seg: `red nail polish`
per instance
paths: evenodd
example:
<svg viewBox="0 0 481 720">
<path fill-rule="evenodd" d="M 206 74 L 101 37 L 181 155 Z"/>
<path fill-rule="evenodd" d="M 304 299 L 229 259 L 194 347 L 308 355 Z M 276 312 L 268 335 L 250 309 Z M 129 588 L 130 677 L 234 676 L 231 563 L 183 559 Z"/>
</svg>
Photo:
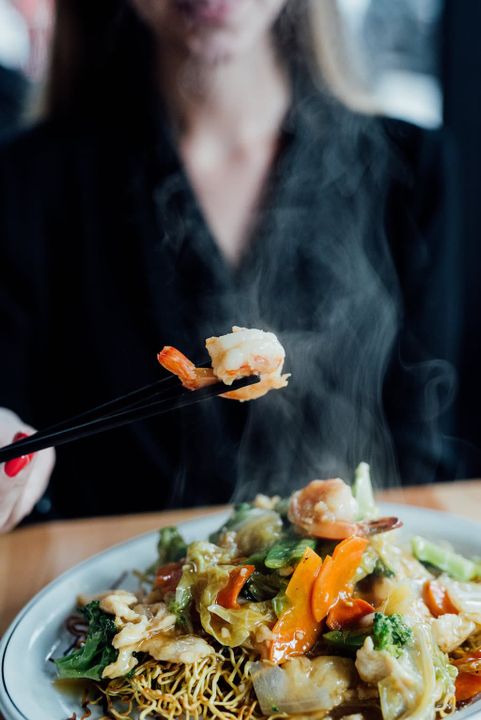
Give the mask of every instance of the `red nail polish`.
<svg viewBox="0 0 481 720">
<path fill-rule="evenodd" d="M 4 466 L 4 471 L 7 476 L 11 478 L 15 477 L 16 475 L 28 465 L 31 459 L 31 455 L 27 455 L 7 461 Z"/>
<path fill-rule="evenodd" d="M 27 454 L 13 459 L 6 462 L 4 466 L 4 471 L 7 476 L 12 478 L 14 477 L 29 464 L 33 457 L 33 454 Z M 13 442 L 16 442 L 24 438 L 28 437 L 28 434 L 22 432 L 18 432 L 14 435 Z"/>
<path fill-rule="evenodd" d="M 28 437 L 28 434 L 27 434 L 23 432 L 18 432 L 14 435 L 12 443 Z"/>
</svg>

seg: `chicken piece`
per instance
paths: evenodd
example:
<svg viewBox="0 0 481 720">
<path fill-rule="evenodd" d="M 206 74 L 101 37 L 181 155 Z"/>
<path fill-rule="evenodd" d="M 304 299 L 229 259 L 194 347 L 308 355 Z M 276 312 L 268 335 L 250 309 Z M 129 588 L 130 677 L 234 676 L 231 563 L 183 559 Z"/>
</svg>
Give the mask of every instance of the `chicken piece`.
<svg viewBox="0 0 481 720">
<path fill-rule="evenodd" d="M 119 633 L 116 634 L 112 640 L 112 646 L 117 649 L 131 646 L 139 643 L 146 634 L 149 621 L 146 617 L 141 617 L 138 622 L 127 622 L 122 628 Z"/>
<path fill-rule="evenodd" d="M 214 648 L 202 638 L 191 635 L 187 635 L 173 638 L 157 635 L 143 641 L 139 647 L 139 650 L 146 652 L 154 658 L 159 661 L 190 664 L 202 659 L 215 653 Z"/>
<path fill-rule="evenodd" d="M 117 626 L 121 626 L 127 621 L 136 621 L 139 616 L 130 606 L 134 605 L 138 603 L 138 598 L 132 593 L 121 590 L 114 590 L 100 600 L 100 607 L 104 612 L 115 615 L 115 622 Z"/>
<path fill-rule="evenodd" d="M 440 649 L 444 652 L 449 653 L 458 647 L 472 634 L 476 627 L 474 622 L 459 615 L 453 614 L 445 614 L 432 621 L 431 626 L 434 639 Z"/>
<path fill-rule="evenodd" d="M 396 671 L 398 664 L 396 659 L 389 653 L 385 650 L 375 650 L 372 638 L 368 635 L 362 647 L 357 651 L 355 665 L 361 679 L 366 683 L 376 684 L 392 674 Z"/>
<path fill-rule="evenodd" d="M 133 669 L 138 664 L 138 660 L 132 655 L 137 646 L 129 646 L 120 649 L 116 661 L 106 666 L 102 673 L 102 678 L 114 679 L 125 675 Z"/>
</svg>

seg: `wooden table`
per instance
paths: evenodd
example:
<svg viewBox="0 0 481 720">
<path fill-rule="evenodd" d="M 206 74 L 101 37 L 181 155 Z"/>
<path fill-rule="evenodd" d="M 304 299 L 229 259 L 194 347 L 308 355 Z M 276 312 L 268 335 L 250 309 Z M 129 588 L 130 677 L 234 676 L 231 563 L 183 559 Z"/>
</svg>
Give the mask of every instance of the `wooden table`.
<svg viewBox="0 0 481 720">
<path fill-rule="evenodd" d="M 17 612 L 41 588 L 60 573 L 94 553 L 135 535 L 167 525 L 173 525 L 220 508 L 193 509 L 129 516 L 87 519 L 70 521 L 57 521 L 19 529 L 0 538 L 0 634 L 4 631 Z M 379 499 L 390 502 L 404 503 L 456 513 L 481 522 L 481 479 L 445 484 L 441 484 L 387 491 L 379 494 Z"/>
</svg>

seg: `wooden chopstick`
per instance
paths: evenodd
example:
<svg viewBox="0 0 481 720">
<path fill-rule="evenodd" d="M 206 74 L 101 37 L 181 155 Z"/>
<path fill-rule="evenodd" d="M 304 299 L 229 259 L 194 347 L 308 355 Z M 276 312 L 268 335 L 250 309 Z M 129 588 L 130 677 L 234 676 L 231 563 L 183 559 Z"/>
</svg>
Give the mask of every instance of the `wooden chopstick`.
<svg viewBox="0 0 481 720">
<path fill-rule="evenodd" d="M 260 379 L 256 376 L 236 380 L 229 387 L 220 382 L 198 390 L 192 391 L 177 385 L 175 394 L 171 393 L 166 398 L 163 393 L 157 398 L 150 396 L 143 403 L 138 399 L 127 407 L 111 414 L 102 414 L 93 418 L 91 416 L 93 411 L 88 411 L 82 415 L 91 417 L 84 422 L 66 421 L 44 431 L 40 431 L 26 438 L 0 449 L 0 463 L 50 447 L 54 447 L 118 427 L 199 403 L 215 396 L 253 384 Z M 119 398 L 98 407 L 112 406 L 121 400 Z M 145 388 L 128 395 L 135 395 L 142 392 Z"/>
</svg>

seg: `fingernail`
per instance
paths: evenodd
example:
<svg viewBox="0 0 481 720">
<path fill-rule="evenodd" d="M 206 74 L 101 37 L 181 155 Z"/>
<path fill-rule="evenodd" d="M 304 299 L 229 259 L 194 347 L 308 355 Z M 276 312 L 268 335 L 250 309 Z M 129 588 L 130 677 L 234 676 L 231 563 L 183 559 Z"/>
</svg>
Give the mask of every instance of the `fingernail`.
<svg viewBox="0 0 481 720">
<path fill-rule="evenodd" d="M 28 434 L 27 434 L 23 432 L 18 432 L 14 435 L 12 443 L 28 437 Z"/>
<path fill-rule="evenodd" d="M 7 476 L 11 478 L 15 477 L 18 473 L 22 471 L 30 462 L 32 460 L 33 454 L 27 454 L 13 459 L 6 462 L 4 466 L 4 471 Z M 24 438 L 28 437 L 28 434 L 22 432 L 18 432 L 14 435 L 13 442 L 16 442 Z"/>
<path fill-rule="evenodd" d="M 4 467 L 4 471 L 7 476 L 11 478 L 15 477 L 16 475 L 28 465 L 31 460 L 32 455 L 21 456 L 21 457 L 10 460 L 6 462 Z"/>
</svg>

